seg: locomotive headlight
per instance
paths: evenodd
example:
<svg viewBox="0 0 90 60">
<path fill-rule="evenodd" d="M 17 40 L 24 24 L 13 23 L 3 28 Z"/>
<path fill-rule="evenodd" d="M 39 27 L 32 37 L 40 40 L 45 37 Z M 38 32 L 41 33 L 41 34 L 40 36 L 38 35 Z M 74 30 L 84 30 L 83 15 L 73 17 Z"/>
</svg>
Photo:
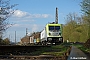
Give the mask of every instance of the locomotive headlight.
<svg viewBox="0 0 90 60">
<path fill-rule="evenodd" d="M 60 42 L 60 37 L 59 40 Z"/>
<path fill-rule="evenodd" d="M 52 40 L 52 38 L 48 38 L 48 40 Z"/>
<path fill-rule="evenodd" d="M 51 33 L 48 34 L 51 35 Z"/>
<path fill-rule="evenodd" d="M 61 35 L 61 33 L 58 34 Z"/>
<path fill-rule="evenodd" d="M 63 40 L 61 39 L 63 38 L 59 38 L 59 41 Z"/>
</svg>

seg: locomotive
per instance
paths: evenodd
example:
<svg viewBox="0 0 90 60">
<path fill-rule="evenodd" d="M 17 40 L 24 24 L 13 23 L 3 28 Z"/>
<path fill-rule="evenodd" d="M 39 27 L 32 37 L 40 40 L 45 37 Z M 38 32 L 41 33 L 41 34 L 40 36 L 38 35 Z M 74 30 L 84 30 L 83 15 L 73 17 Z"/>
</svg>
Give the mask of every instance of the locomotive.
<svg viewBox="0 0 90 60">
<path fill-rule="evenodd" d="M 44 45 L 49 44 L 59 44 L 63 42 L 63 38 L 62 35 L 63 31 L 62 28 L 62 24 L 54 24 L 50 23 L 52 24 L 46 24 L 45 28 L 41 31 L 40 37 L 42 45 L 43 45 L 46 44 Z"/>
</svg>

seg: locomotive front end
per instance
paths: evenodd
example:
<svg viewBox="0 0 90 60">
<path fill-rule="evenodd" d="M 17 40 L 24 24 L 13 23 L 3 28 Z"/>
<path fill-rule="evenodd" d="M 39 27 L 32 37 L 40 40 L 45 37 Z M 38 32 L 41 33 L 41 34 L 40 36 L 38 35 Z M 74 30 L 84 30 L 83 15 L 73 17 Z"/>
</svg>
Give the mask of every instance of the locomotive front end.
<svg viewBox="0 0 90 60">
<path fill-rule="evenodd" d="M 63 42 L 62 31 L 62 25 L 60 24 L 48 24 L 47 27 L 47 40 L 49 43 L 58 44 Z"/>
</svg>

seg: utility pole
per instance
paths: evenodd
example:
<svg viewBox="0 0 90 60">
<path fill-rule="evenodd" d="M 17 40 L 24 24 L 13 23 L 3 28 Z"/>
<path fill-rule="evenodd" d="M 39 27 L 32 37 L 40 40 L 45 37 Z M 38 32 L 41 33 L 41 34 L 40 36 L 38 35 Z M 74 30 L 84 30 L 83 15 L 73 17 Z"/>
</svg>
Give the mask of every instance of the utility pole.
<svg viewBox="0 0 90 60">
<path fill-rule="evenodd" d="M 26 37 L 28 33 L 27 31 L 27 27 L 26 29 Z"/>
<path fill-rule="evenodd" d="M 10 39 L 10 34 L 9 36 L 9 41 Z"/>
<path fill-rule="evenodd" d="M 16 30 L 15 32 L 15 45 L 16 43 Z"/>
<path fill-rule="evenodd" d="M 58 24 L 58 8 L 56 6 L 56 12 L 55 23 Z"/>
</svg>

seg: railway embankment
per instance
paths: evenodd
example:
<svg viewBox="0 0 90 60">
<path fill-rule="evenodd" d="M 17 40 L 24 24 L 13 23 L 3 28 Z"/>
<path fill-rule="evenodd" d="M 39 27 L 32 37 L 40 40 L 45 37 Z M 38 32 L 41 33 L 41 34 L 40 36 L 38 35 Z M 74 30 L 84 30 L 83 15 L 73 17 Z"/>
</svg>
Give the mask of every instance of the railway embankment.
<svg viewBox="0 0 90 60">
<path fill-rule="evenodd" d="M 14 46 L 8 46 L 10 47 L 6 46 L 8 47 L 2 46 L 4 47 L 0 46 L 1 51 L 0 49 L 0 59 L 29 59 L 33 60 L 31 59 L 36 60 L 34 59 L 40 60 L 41 58 L 41 60 L 45 59 L 52 60 L 67 60 L 68 55 L 69 56 L 71 49 L 70 45 L 66 44 L 66 46 L 64 43 L 60 45 L 46 46 L 16 46 L 18 47 Z"/>
</svg>

